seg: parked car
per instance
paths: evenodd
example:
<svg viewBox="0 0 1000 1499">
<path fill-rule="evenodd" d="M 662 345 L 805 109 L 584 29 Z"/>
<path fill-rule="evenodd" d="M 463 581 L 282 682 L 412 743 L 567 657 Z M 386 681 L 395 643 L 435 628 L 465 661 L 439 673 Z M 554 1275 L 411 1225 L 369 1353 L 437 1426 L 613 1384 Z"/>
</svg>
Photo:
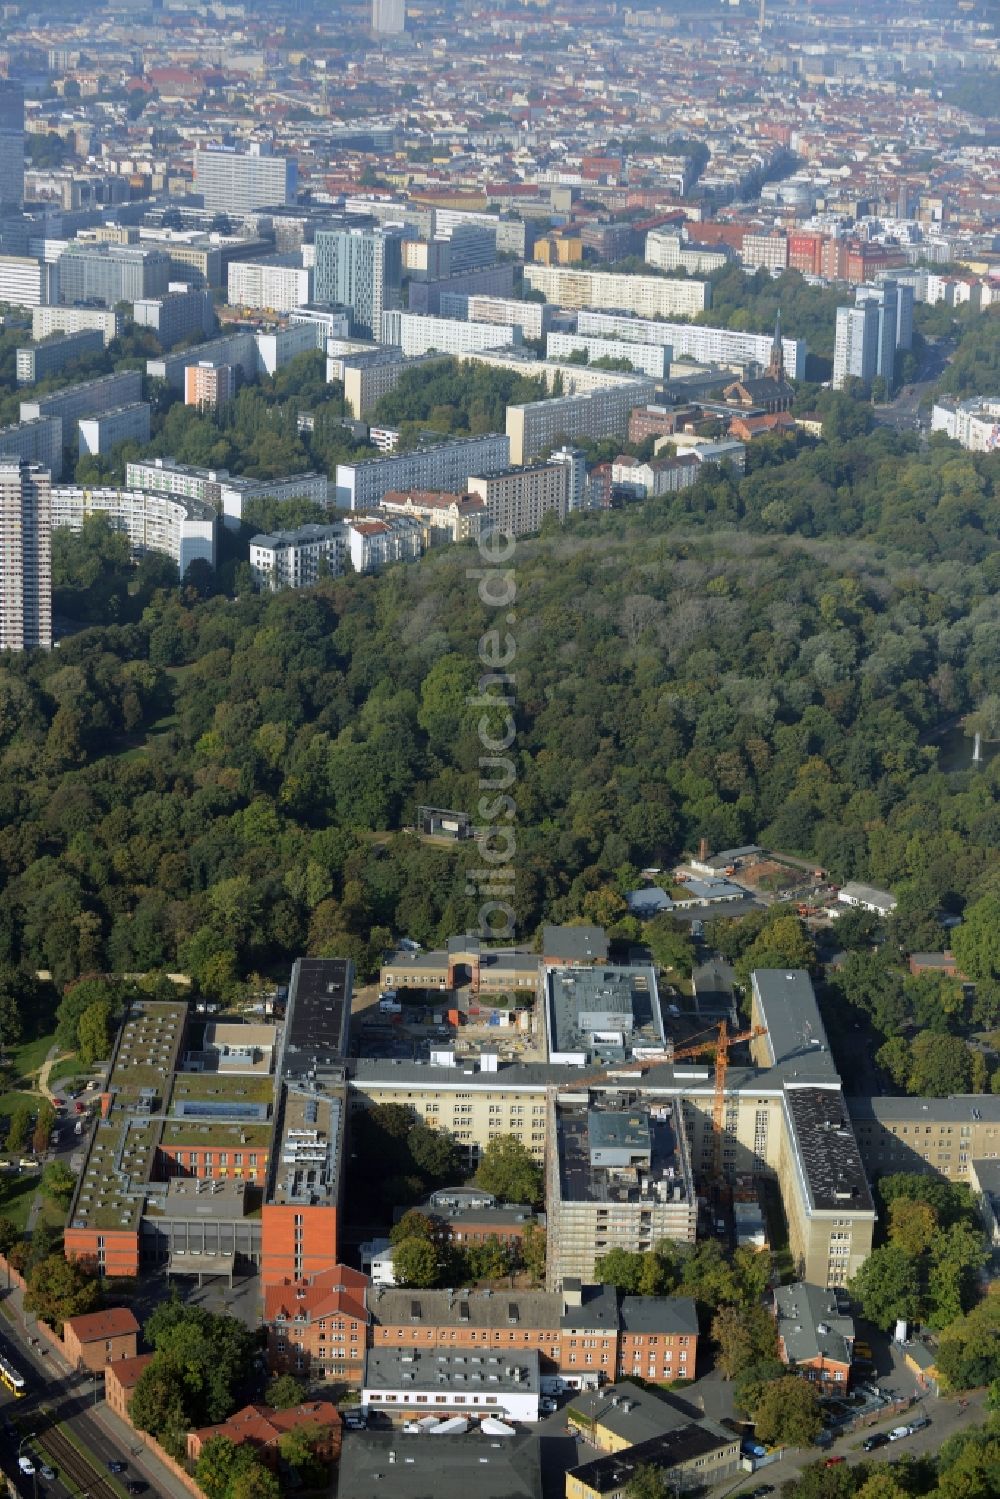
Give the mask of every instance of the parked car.
<svg viewBox="0 0 1000 1499">
<path fill-rule="evenodd" d="M 18 1465 L 21 1472 L 27 1476 L 33 1476 L 35 1473 L 35 1465 L 28 1456 L 22 1455 L 18 1459 Z"/>
<path fill-rule="evenodd" d="M 824 1467 L 829 1468 L 839 1465 L 845 1462 L 844 1456 L 840 1455 L 835 1455 L 826 1459 L 824 1463 Z"/>
<path fill-rule="evenodd" d="M 48 1464 L 43 1462 L 39 1466 L 39 1475 L 45 1480 L 50 1482 L 55 1480 L 56 1475 L 54 1471 Z"/>
<path fill-rule="evenodd" d="M 364 1430 L 368 1424 L 364 1411 L 350 1411 L 342 1414 L 342 1423 L 345 1428 L 349 1430 Z"/>
<path fill-rule="evenodd" d="M 540 1410 L 545 1414 L 552 1414 L 558 1409 L 557 1402 L 551 1397 L 546 1396 L 541 1398 L 539 1402 Z"/>
<path fill-rule="evenodd" d="M 149 1486 L 144 1482 L 135 1480 L 130 1480 L 125 1483 L 125 1487 L 128 1494 L 133 1495 L 138 1495 L 144 1493 Z"/>
<path fill-rule="evenodd" d="M 759 1486 L 750 1492 L 748 1499 L 767 1499 L 768 1496 L 774 1493 L 774 1486 L 769 1484 L 764 1484 Z"/>
<path fill-rule="evenodd" d="M 767 1449 L 758 1443 L 748 1440 L 746 1440 L 741 1443 L 741 1453 L 745 1456 L 757 1458 L 764 1457 Z"/>
<path fill-rule="evenodd" d="M 125 1472 L 127 1467 L 127 1463 L 120 1460 L 108 1460 L 107 1465 L 108 1471 L 113 1474 L 121 1474 Z"/>
<path fill-rule="evenodd" d="M 909 1423 L 908 1430 L 911 1435 L 931 1425 L 930 1418 L 925 1415 L 920 1415 Z"/>
<path fill-rule="evenodd" d="M 903 1425 L 895 1428 L 890 1431 L 888 1437 L 889 1441 L 893 1442 L 904 1439 L 910 1435 L 910 1425 Z"/>
<path fill-rule="evenodd" d="M 868 1436 L 864 1441 L 862 1445 L 865 1452 L 870 1452 L 888 1444 L 889 1440 L 889 1436 L 885 1433 L 881 1432 L 875 1432 Z"/>
</svg>

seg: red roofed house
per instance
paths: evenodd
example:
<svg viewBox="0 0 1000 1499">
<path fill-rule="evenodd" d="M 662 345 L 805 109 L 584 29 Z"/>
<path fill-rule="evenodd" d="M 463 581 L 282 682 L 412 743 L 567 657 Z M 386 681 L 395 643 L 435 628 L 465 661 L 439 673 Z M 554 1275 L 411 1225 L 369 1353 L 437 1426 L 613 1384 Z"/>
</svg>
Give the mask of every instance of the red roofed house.
<svg viewBox="0 0 1000 1499">
<path fill-rule="evenodd" d="M 273 1470 L 277 1468 L 280 1455 L 279 1441 L 282 1436 L 301 1427 L 321 1429 L 322 1434 L 312 1449 L 321 1460 L 331 1462 L 339 1456 L 341 1440 L 341 1418 L 336 1406 L 329 1402 L 308 1402 L 296 1407 L 280 1410 L 263 1405 L 248 1405 L 221 1424 L 187 1433 L 187 1455 L 190 1461 L 197 1461 L 205 1443 L 215 1436 L 224 1436 L 237 1445 L 250 1445 L 259 1459 Z"/>
<path fill-rule="evenodd" d="M 105 1371 L 105 1396 L 108 1407 L 123 1420 L 128 1421 L 128 1411 L 135 1388 L 143 1372 L 152 1361 L 154 1354 L 143 1354 L 108 1365 Z"/>
<path fill-rule="evenodd" d="M 265 1287 L 264 1318 L 268 1336 L 268 1366 L 274 1374 L 287 1372 L 313 1379 L 322 1378 L 357 1384 L 362 1382 L 369 1317 L 365 1302 L 368 1277 L 345 1266 L 336 1266 L 306 1279 L 288 1280 Z"/>
<path fill-rule="evenodd" d="M 137 1343 L 140 1327 L 134 1315 L 129 1309 L 119 1307 L 71 1318 L 64 1323 L 63 1341 L 67 1359 L 71 1366 L 99 1372 L 111 1363 L 134 1358 L 137 1353 Z"/>
</svg>

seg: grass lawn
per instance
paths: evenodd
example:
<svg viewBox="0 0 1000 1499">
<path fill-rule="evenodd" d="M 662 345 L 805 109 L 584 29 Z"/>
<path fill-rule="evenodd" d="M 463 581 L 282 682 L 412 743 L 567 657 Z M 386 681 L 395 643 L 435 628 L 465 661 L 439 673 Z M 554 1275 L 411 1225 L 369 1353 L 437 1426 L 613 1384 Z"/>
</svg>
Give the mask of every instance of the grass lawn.
<svg viewBox="0 0 1000 1499">
<path fill-rule="evenodd" d="M 79 1077 L 89 1076 L 89 1070 L 81 1067 L 77 1054 L 73 1053 L 54 1063 L 50 1071 L 49 1078 L 50 1087 L 54 1088 L 55 1084 Z"/>
<path fill-rule="evenodd" d="M 44 1194 L 40 1194 L 40 1210 L 35 1224 L 44 1223 L 53 1228 L 61 1231 L 65 1225 L 69 1204 L 69 1200 L 59 1203 Z"/>
<path fill-rule="evenodd" d="M 11 1050 L 12 1072 L 15 1077 L 25 1079 L 36 1077 L 44 1062 L 47 1054 L 54 1042 L 54 1034 L 48 1034 L 30 1041 L 24 1042 Z"/>
<path fill-rule="evenodd" d="M 0 1215 L 10 1219 L 23 1234 L 26 1229 L 29 1212 L 40 1178 L 38 1173 L 30 1173 L 23 1176 L 14 1176 L 6 1175 L 0 1184 Z"/>
<path fill-rule="evenodd" d="M 19 1091 L 10 1091 L 0 1094 L 0 1114 L 11 1115 L 17 1108 L 22 1103 L 28 1106 L 34 1114 L 36 1112 L 42 1097 L 36 1093 L 27 1093 Z"/>
</svg>

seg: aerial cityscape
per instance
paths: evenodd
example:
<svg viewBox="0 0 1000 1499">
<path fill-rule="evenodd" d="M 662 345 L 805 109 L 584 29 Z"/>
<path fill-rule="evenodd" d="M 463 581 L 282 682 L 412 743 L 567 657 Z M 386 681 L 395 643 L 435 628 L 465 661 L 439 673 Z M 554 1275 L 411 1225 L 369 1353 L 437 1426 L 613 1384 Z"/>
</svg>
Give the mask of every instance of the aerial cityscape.
<svg viewBox="0 0 1000 1499">
<path fill-rule="evenodd" d="M 990 0 L 299 0 L 16 3 L 0 14 L 0 1462 L 13 1499 L 731 1499 L 1000 1499 L 1000 6 Z"/>
</svg>

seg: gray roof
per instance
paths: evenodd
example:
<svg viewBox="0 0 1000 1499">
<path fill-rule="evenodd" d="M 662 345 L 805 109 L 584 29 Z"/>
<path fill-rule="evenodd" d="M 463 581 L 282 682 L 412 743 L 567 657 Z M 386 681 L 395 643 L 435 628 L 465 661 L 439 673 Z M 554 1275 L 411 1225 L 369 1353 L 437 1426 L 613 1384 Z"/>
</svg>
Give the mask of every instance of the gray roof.
<svg viewBox="0 0 1000 1499">
<path fill-rule="evenodd" d="M 582 962 L 606 962 L 609 947 L 608 940 L 603 928 L 595 925 L 545 925 L 542 931 L 542 952 L 546 959 Z"/>
<path fill-rule="evenodd" d="M 812 1207 L 821 1211 L 846 1210 L 874 1213 L 874 1203 L 840 1087 L 785 1086 L 785 1103 L 791 1127 L 792 1145 L 804 1177 Z"/>
<path fill-rule="evenodd" d="M 621 1329 L 626 1332 L 697 1336 L 699 1329 L 695 1301 L 692 1297 L 632 1296 L 623 1296 L 620 1307 Z"/>
<path fill-rule="evenodd" d="M 967 1095 L 953 1095 L 947 1098 L 879 1097 L 852 1097 L 849 1102 L 849 1109 L 854 1122 L 866 1122 L 874 1120 L 888 1124 L 918 1122 L 975 1122 L 1000 1123 L 1000 1096 L 989 1094 L 971 1094 Z"/>
<path fill-rule="evenodd" d="M 655 975 L 651 965 L 619 966 L 601 964 L 549 969 L 546 981 L 546 1014 L 549 1054 L 583 1054 L 587 1062 L 620 1061 L 632 1055 L 637 1047 L 650 1051 L 664 1051 L 666 1042 Z M 621 1042 L 600 1037 L 621 1037 Z"/>
<path fill-rule="evenodd" d="M 837 1077 L 810 977 L 804 970 L 755 969 L 750 976 L 767 1032 L 764 1042 L 775 1065 L 794 1064 L 794 1075 L 819 1081 L 836 1081 Z"/>
<path fill-rule="evenodd" d="M 645 886 L 627 893 L 626 900 L 631 914 L 639 916 L 649 916 L 671 908 L 675 904 L 660 886 Z"/>
<path fill-rule="evenodd" d="M 472 1433 L 462 1436 L 401 1435 L 395 1432 L 345 1432 L 339 1464 L 338 1494 L 344 1499 L 434 1499 L 469 1499 L 470 1486 L 474 1484 L 476 1499 L 541 1499 L 542 1491 L 538 1438 L 531 1432 L 501 1438 Z"/>
<path fill-rule="evenodd" d="M 1000 1161 L 992 1159 L 973 1158 L 972 1167 L 981 1190 L 991 1198 L 1000 1199 Z"/>
<path fill-rule="evenodd" d="M 392 1391 L 404 1388 L 415 1392 L 450 1391 L 459 1395 L 511 1393 L 537 1394 L 541 1385 L 538 1349 L 471 1350 L 451 1351 L 438 1347 L 422 1350 L 403 1345 L 371 1347 L 366 1352 L 363 1386 L 366 1391 Z M 417 1300 L 420 1293 L 411 1293 Z"/>
<path fill-rule="evenodd" d="M 721 1449 L 733 1449 L 733 1461 L 739 1457 L 739 1438 L 731 1432 L 719 1434 L 693 1421 L 681 1427 L 615 1453 L 604 1453 L 569 1471 L 579 1484 L 596 1493 L 619 1493 L 630 1484 L 640 1468 L 651 1468 L 664 1473 L 691 1463 Z"/>
<path fill-rule="evenodd" d="M 892 909 L 897 904 L 896 897 L 890 892 L 860 882 L 848 881 L 842 886 L 840 894 L 869 905 L 874 905 L 881 908 Z"/>
<path fill-rule="evenodd" d="M 683 1396 L 677 1397 L 623 1380 L 616 1385 L 603 1388 L 597 1391 L 573 1393 L 571 1408 L 589 1421 L 593 1420 L 630 1446 L 685 1428 L 701 1415 L 698 1408 L 686 1401 Z M 710 1421 L 703 1421 L 705 1428 L 716 1436 L 723 1432 L 723 1428 Z"/>
<path fill-rule="evenodd" d="M 343 535 L 343 528 L 341 524 L 324 525 L 317 523 L 309 523 L 297 528 L 258 534 L 251 538 L 250 545 L 275 549 L 293 546 L 335 538 Z"/>
<path fill-rule="evenodd" d="M 842 1313 L 834 1292 L 805 1282 L 777 1287 L 774 1293 L 778 1332 L 783 1341 L 788 1361 L 792 1363 L 812 1362 L 821 1358 L 842 1364 L 850 1364 L 855 1329 L 853 1319 L 848 1313 Z"/>
</svg>

